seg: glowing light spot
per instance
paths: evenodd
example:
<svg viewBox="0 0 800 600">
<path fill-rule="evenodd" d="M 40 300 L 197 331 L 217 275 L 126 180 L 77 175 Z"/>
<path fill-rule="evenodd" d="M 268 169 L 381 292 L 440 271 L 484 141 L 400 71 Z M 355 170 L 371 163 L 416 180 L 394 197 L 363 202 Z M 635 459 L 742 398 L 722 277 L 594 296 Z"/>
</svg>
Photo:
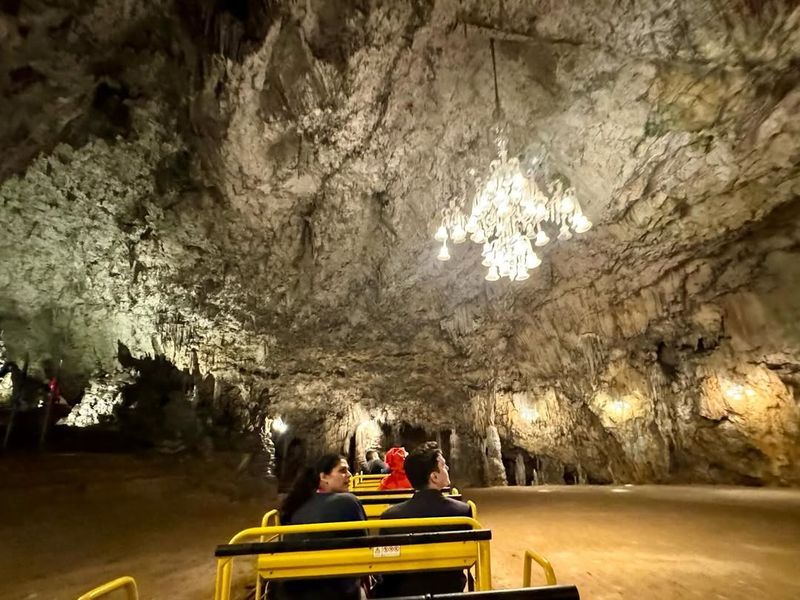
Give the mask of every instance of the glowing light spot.
<svg viewBox="0 0 800 600">
<path fill-rule="evenodd" d="M 520 409 L 520 414 L 522 418 L 529 423 L 536 422 L 540 416 L 538 410 L 535 406 L 533 407 L 529 407 L 525 406 Z"/>
<path fill-rule="evenodd" d="M 283 421 L 281 417 L 277 417 L 272 423 L 272 427 L 275 432 L 281 434 L 285 433 L 288 429 L 288 424 Z"/>
</svg>

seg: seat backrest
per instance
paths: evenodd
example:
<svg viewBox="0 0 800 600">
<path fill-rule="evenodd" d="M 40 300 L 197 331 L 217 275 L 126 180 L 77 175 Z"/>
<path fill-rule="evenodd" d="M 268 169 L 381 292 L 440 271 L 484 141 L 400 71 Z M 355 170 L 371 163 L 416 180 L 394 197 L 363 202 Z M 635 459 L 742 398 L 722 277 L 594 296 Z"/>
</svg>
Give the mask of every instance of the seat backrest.
<svg viewBox="0 0 800 600">
<path fill-rule="evenodd" d="M 388 476 L 387 474 L 369 475 L 358 474 L 351 477 L 349 487 L 352 489 L 362 488 L 363 489 L 376 489 L 384 478 Z"/>
<path fill-rule="evenodd" d="M 397 496 L 388 498 L 378 497 L 373 497 L 361 498 L 360 501 L 368 519 L 375 519 L 380 517 L 383 513 L 386 510 L 392 506 L 402 503 L 409 499 L 408 497 Z M 461 495 L 456 496 L 448 496 L 457 500 L 461 500 Z"/>
<path fill-rule="evenodd" d="M 360 499 L 377 497 L 384 498 L 399 498 L 408 499 L 414 495 L 414 490 L 408 489 L 393 489 L 389 490 L 369 489 L 350 490 L 356 497 Z M 442 491 L 443 495 L 449 497 L 461 495 L 457 488 L 444 488 Z"/>
<path fill-rule="evenodd" d="M 424 529 L 424 533 L 389 534 L 352 537 L 314 537 L 313 534 L 345 534 L 349 531 L 365 531 L 365 522 L 327 523 L 250 528 L 235 535 L 230 544 L 217 547 L 216 554 L 218 560 L 217 571 L 216 600 L 230 599 L 231 563 L 234 557 L 255 556 L 259 576 L 267 580 L 324 578 L 338 576 L 360 576 L 372 574 L 464 569 L 476 566 L 476 589 L 491 589 L 491 570 L 489 544 L 492 532 L 480 528 L 480 523 L 464 516 L 420 519 L 390 519 L 370 522 L 369 530 L 401 528 L 405 530 Z M 279 535 L 283 541 L 258 542 L 244 541 L 258 539 L 275 539 Z M 460 526 L 465 530 L 453 531 L 429 531 Z M 296 534 L 308 534 L 306 538 L 296 539 Z"/>
</svg>

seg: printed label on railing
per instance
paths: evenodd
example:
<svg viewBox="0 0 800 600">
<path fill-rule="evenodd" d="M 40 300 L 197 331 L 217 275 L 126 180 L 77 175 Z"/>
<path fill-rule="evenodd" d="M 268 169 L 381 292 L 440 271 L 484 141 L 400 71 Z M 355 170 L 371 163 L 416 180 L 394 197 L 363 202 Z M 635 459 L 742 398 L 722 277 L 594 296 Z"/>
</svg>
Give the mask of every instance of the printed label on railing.
<svg viewBox="0 0 800 600">
<path fill-rule="evenodd" d="M 373 547 L 372 549 L 374 558 L 397 557 L 401 554 L 400 550 L 400 546 L 385 546 L 381 547 Z"/>
</svg>

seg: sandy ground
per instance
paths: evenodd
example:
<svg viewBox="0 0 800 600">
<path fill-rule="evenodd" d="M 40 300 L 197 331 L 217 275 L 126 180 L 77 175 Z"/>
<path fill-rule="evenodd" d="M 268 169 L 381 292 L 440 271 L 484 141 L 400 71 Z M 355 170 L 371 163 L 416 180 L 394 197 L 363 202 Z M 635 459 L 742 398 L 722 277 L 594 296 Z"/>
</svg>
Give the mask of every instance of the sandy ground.
<svg viewBox="0 0 800 600">
<path fill-rule="evenodd" d="M 469 490 L 465 495 L 478 502 L 480 521 L 493 530 L 492 555 L 495 587 L 515 587 L 521 583 L 523 551 L 530 547 L 550 558 L 562 583 L 576 583 L 585 599 L 800 599 L 800 491 L 731 488 L 638 486 L 634 487 L 548 487 Z M 246 497 L 224 476 L 208 467 L 177 467 L 166 460 L 158 464 L 121 457 L 78 457 L 0 459 L 0 598 L 12 600 L 68 600 L 101 582 L 125 573 L 137 578 L 142 599 L 173 599 L 211 600 L 213 583 L 213 548 L 238 530 L 257 523 L 264 509 L 273 505 L 275 500 Z"/>
</svg>

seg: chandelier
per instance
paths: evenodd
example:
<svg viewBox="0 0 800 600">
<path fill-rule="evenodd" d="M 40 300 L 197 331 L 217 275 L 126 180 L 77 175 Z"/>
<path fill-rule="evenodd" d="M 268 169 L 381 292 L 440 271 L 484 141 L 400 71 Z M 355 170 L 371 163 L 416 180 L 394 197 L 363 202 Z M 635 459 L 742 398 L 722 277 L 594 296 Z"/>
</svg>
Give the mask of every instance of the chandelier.
<svg viewBox="0 0 800 600">
<path fill-rule="evenodd" d="M 517 157 L 508 157 L 506 138 L 501 134 L 497 136 L 498 157 L 490 163 L 489 173 L 485 180 L 475 177 L 475 193 L 470 214 L 466 217 L 460 206 L 454 204 L 444 209 L 441 224 L 433 237 L 442 244 L 437 257 L 441 261 L 449 261 L 448 239 L 458 245 L 468 239 L 482 246 L 483 266 L 489 267 L 485 279 L 492 282 L 506 276 L 514 282 L 529 279 L 529 271 L 539 266 L 542 262 L 533 247 L 543 247 L 551 241 L 546 229 L 555 229 L 559 240 L 571 239 L 573 233 L 584 233 L 593 226 L 582 211 L 573 187 L 565 187 L 559 178 L 546 184 L 548 194 L 544 193 L 536 180 L 540 159 L 533 157 L 524 171 Z"/>
<path fill-rule="evenodd" d="M 470 215 L 466 216 L 458 203 L 452 202 L 443 210 L 441 223 L 433 238 L 442 244 L 437 257 L 441 261 L 449 261 L 448 239 L 458 245 L 468 239 L 482 246 L 483 265 L 489 269 L 484 279 L 492 282 L 506 276 L 512 281 L 523 281 L 529 278 L 529 271 L 539 266 L 542 262 L 533 247 L 543 247 L 551 241 L 547 230 L 556 231 L 558 240 L 570 240 L 573 233 L 585 233 L 593 225 L 582 211 L 573 187 L 565 185 L 561 178 L 546 179 L 541 157 L 533 157 L 522 164 L 519 157 L 508 157 L 508 140 L 499 128 L 495 140 L 499 156 L 489 164 L 489 172 L 485 180 L 475 176 L 474 170 L 470 170 L 475 190 Z M 492 61 L 495 78 L 496 114 L 501 115 L 494 57 L 494 45 L 492 40 Z"/>
</svg>

